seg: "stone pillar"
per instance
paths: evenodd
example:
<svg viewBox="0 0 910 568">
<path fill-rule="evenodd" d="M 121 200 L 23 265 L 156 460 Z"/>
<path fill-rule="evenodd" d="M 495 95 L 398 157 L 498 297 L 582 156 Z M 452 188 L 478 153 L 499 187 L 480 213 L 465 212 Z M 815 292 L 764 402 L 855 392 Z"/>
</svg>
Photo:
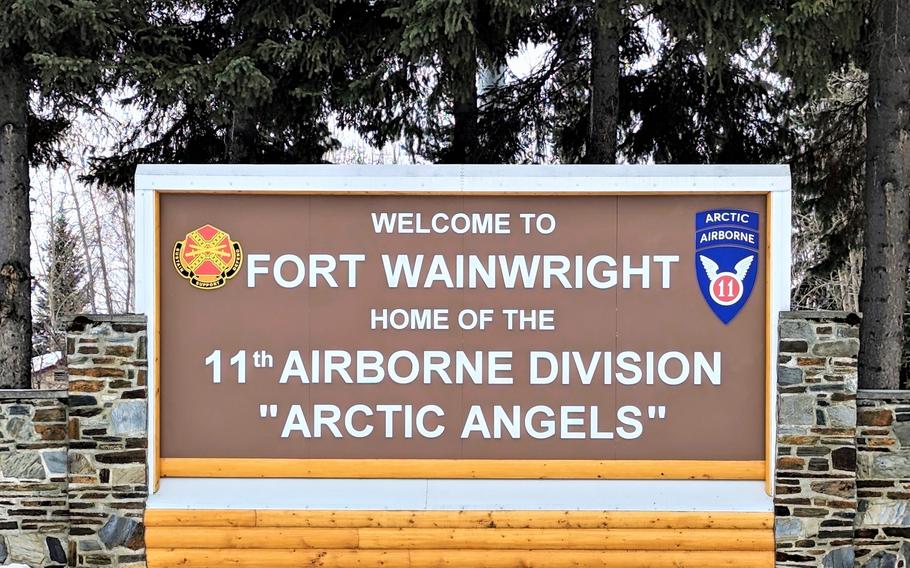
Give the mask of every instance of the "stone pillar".
<svg viewBox="0 0 910 568">
<path fill-rule="evenodd" d="M 857 566 L 880 568 L 905 568 L 910 566 L 910 391 L 888 391 L 871 390 L 859 392 L 857 404 L 857 463 L 858 513 L 855 526 L 855 546 Z"/>
<path fill-rule="evenodd" d="M 775 490 L 777 567 L 796 567 L 852 568 L 854 556 L 852 543 L 854 518 L 856 513 L 856 456 L 855 433 L 857 380 L 856 356 L 859 345 L 857 315 L 839 312 L 794 312 L 781 314 L 778 376 L 778 427 Z"/>
<path fill-rule="evenodd" d="M 70 546 L 77 566 L 144 566 L 144 527 L 142 521 L 147 494 L 146 450 L 147 446 L 146 329 L 144 316 L 121 315 L 117 316 L 78 316 L 69 323 L 67 337 L 67 365 L 69 377 L 69 434 L 70 438 L 69 471 Z"/>
<path fill-rule="evenodd" d="M 67 507 L 67 412 L 66 391 L 0 390 L 0 565 L 17 564 L 33 567 L 62 567 L 67 565 L 68 512 Z"/>
</svg>

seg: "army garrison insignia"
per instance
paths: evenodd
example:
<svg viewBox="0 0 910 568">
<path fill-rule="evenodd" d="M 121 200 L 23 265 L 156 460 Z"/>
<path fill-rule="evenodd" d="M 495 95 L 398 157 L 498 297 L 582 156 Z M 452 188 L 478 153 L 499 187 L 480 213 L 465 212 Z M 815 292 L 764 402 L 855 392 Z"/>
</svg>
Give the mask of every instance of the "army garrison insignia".
<svg viewBox="0 0 910 568">
<path fill-rule="evenodd" d="M 185 239 L 176 243 L 173 251 L 174 266 L 182 277 L 188 279 L 193 287 L 206 290 L 220 288 L 240 270 L 243 257 L 240 243 L 231 240 L 229 234 L 211 225 L 206 224 L 187 234 Z"/>
</svg>

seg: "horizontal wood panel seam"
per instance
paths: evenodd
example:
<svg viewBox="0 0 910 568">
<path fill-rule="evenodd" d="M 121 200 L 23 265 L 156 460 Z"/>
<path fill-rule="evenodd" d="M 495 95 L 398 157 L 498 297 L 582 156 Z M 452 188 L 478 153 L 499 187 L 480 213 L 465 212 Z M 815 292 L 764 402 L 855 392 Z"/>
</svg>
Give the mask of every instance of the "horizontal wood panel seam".
<svg viewBox="0 0 910 568">
<path fill-rule="evenodd" d="M 740 551 L 773 550 L 775 545 L 771 530 L 739 529 L 507 529 L 391 528 L 213 527 L 148 527 L 145 536 L 147 548 L 256 549 L 457 549 L 613 550 L 721 550 Z"/>
<path fill-rule="evenodd" d="M 228 550 L 155 549 L 147 549 L 148 567 L 153 568 L 179 565 L 187 568 L 218 567 L 226 565 L 255 568 L 297 568 L 303 565 L 318 565 L 324 567 L 359 566 L 394 566 L 410 568 L 449 566 L 484 566 L 488 568 L 513 568 L 518 565 L 527 568 L 564 568 L 584 566 L 635 568 L 710 568 L 717 567 L 756 568 L 774 568 L 774 551 L 743 551 L 732 554 L 727 551 L 598 551 L 576 550 L 569 551 L 503 550 L 369 550 L 266 550 L 262 549 Z"/>
<path fill-rule="evenodd" d="M 774 525 L 774 513 L 750 512 L 663 512 L 641 511 L 560 511 L 538 510 L 452 511 L 419 510 L 414 511 L 350 510 L 202 510 L 146 509 L 145 522 L 148 527 L 166 526 L 313 527 L 462 528 L 680 528 L 772 529 Z"/>
</svg>

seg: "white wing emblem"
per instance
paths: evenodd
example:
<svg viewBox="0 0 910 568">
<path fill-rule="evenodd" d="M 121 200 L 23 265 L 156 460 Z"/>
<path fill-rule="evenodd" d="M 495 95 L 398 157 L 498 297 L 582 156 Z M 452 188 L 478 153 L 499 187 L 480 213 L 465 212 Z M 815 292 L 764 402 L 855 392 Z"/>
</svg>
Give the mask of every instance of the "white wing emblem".
<svg viewBox="0 0 910 568">
<path fill-rule="evenodd" d="M 749 270 L 752 264 L 754 259 L 754 255 L 750 255 L 737 263 L 734 268 L 735 274 L 736 279 L 742 282 Z"/>
<path fill-rule="evenodd" d="M 718 264 L 709 258 L 703 255 L 699 255 L 700 261 L 705 270 L 709 280 L 713 282 L 718 276 L 720 268 Z"/>
<path fill-rule="evenodd" d="M 699 259 L 710 281 L 714 281 L 718 277 L 720 270 L 719 265 L 711 259 L 703 255 L 699 255 Z M 754 260 L 754 255 L 751 255 L 739 261 L 734 267 L 735 277 L 741 283 L 746 276 Z"/>
</svg>

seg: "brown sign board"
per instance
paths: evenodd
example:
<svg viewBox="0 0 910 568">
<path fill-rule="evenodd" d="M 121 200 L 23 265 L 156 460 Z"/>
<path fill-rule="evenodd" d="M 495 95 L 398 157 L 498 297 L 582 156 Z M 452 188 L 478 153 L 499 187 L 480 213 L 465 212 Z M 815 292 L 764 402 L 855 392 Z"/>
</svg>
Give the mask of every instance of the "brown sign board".
<svg viewBox="0 0 910 568">
<path fill-rule="evenodd" d="M 161 459 L 428 460 L 765 460 L 768 300 L 768 196 L 764 194 L 690 194 L 466 195 L 161 192 L 157 204 L 159 447 Z M 750 212 L 754 218 L 704 217 L 710 211 Z M 724 257 L 711 243 L 737 249 Z"/>
</svg>

